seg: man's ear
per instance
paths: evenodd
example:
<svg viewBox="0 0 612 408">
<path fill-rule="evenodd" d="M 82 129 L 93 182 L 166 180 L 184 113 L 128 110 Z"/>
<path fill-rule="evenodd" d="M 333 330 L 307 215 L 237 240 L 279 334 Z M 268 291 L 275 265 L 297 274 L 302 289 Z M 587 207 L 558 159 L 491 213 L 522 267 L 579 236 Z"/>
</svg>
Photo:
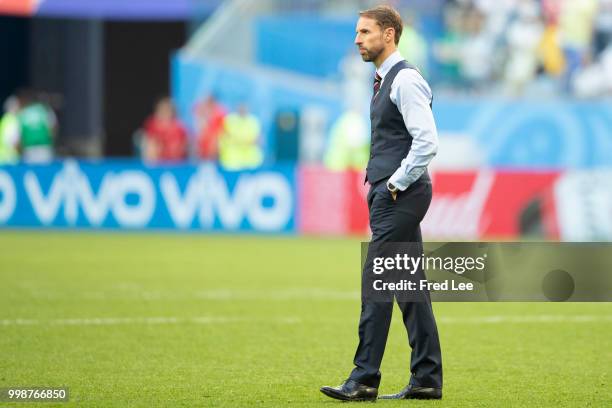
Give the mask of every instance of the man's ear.
<svg viewBox="0 0 612 408">
<path fill-rule="evenodd" d="M 386 42 L 394 41 L 395 33 L 395 29 L 391 27 L 388 27 L 384 32 L 384 38 Z"/>
</svg>

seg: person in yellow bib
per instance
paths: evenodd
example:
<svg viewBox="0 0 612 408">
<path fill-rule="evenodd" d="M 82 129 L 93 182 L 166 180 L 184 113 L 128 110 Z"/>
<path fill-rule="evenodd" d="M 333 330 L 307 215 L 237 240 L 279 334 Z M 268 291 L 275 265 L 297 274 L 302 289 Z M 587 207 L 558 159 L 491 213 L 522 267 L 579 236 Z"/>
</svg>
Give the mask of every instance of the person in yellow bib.
<svg viewBox="0 0 612 408">
<path fill-rule="evenodd" d="M 368 127 L 362 114 L 353 109 L 347 109 L 335 122 L 330 132 L 330 138 L 324 161 L 327 168 L 334 171 L 354 170 L 361 171 L 367 164 L 369 157 L 370 140 Z"/>
<path fill-rule="evenodd" d="M 15 96 L 11 96 L 6 101 L 4 105 L 4 114 L 0 120 L 0 165 L 16 163 L 19 159 L 19 155 L 18 148 L 20 136 L 20 126 L 18 117 L 19 107 L 19 101 Z"/>
<path fill-rule="evenodd" d="M 249 112 L 245 104 L 239 106 L 238 111 L 230 114 L 225 117 L 223 128 L 223 133 L 219 141 L 219 156 L 220 162 L 223 168 L 234 171 L 259 167 L 263 162 L 263 153 L 259 144 L 259 140 L 261 133 L 261 126 L 258 118 Z"/>
</svg>

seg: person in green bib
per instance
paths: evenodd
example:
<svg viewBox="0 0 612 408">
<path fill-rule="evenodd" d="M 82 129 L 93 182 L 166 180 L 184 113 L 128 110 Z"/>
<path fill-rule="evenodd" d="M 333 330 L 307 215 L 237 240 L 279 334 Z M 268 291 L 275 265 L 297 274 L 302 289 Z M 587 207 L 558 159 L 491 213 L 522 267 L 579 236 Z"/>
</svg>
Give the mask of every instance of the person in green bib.
<svg viewBox="0 0 612 408">
<path fill-rule="evenodd" d="M 44 104 L 37 100 L 31 91 L 23 91 L 19 97 L 22 107 L 18 114 L 18 118 L 20 127 L 20 142 L 23 161 L 27 163 L 45 163 L 53 160 L 53 137 L 56 121 L 54 113 Z"/>
</svg>

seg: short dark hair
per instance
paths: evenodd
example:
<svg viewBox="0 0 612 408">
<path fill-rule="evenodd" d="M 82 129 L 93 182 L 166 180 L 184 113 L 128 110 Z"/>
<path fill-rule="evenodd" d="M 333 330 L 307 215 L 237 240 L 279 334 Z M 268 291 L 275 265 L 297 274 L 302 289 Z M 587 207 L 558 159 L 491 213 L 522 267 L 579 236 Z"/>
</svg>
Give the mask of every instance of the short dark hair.
<svg viewBox="0 0 612 408">
<path fill-rule="evenodd" d="M 364 17 L 374 19 L 380 27 L 384 30 L 388 28 L 393 28 L 395 32 L 395 36 L 394 41 L 396 45 L 399 43 L 403 28 L 403 23 L 399 12 L 392 7 L 387 5 L 381 5 L 362 11 L 359 14 L 360 17 Z"/>
</svg>

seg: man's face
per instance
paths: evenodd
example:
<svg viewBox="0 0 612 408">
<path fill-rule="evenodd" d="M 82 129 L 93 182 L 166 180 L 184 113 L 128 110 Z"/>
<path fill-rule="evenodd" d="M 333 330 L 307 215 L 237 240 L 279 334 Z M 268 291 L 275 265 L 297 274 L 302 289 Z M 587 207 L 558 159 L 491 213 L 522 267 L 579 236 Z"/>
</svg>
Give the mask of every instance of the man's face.
<svg viewBox="0 0 612 408">
<path fill-rule="evenodd" d="M 385 50 L 385 43 L 383 39 L 383 30 L 374 19 L 364 17 L 360 17 L 357 23 L 356 30 L 355 45 L 357 45 L 360 54 L 363 60 L 367 62 L 375 61 L 378 56 Z"/>
</svg>

